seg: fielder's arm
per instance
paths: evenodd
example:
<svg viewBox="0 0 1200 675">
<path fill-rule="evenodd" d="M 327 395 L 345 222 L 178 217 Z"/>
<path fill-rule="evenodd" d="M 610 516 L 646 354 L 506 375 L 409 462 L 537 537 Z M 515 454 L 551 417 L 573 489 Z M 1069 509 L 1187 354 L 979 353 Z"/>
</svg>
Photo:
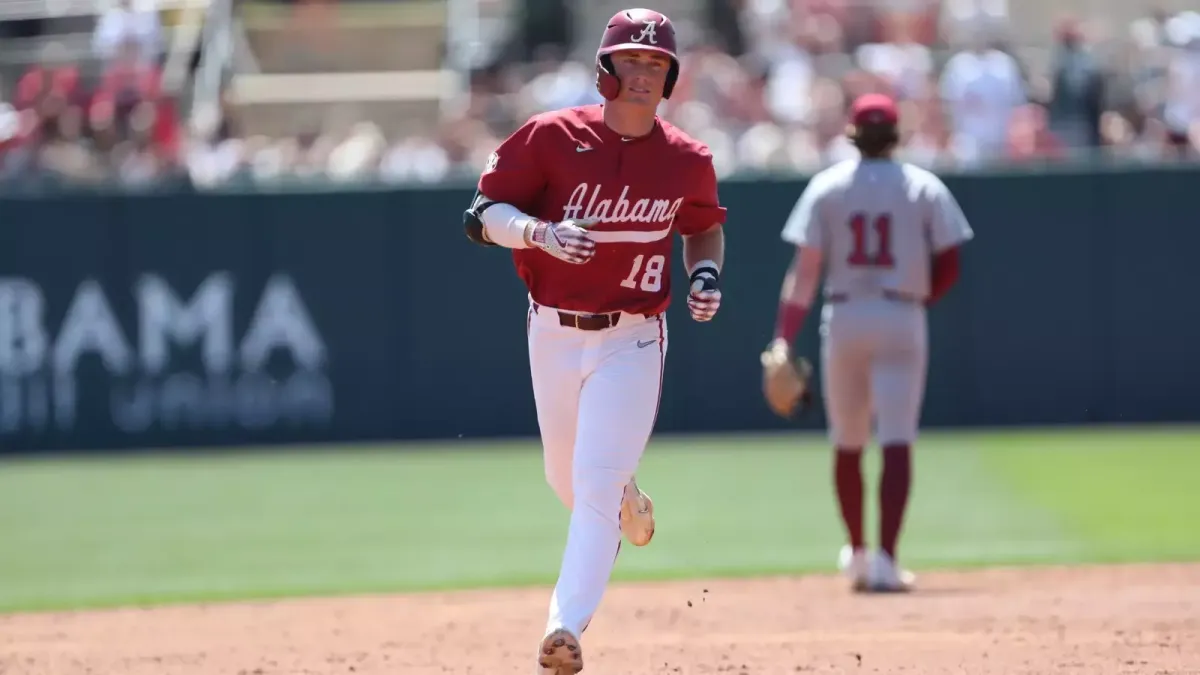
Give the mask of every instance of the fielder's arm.
<svg viewBox="0 0 1200 675">
<path fill-rule="evenodd" d="M 820 280 L 822 264 L 822 250 L 812 246 L 797 246 L 793 260 L 786 273 L 782 284 L 773 340 L 773 344 L 782 344 L 790 352 L 791 346 L 801 329 L 813 303 Z"/>
<path fill-rule="evenodd" d="M 763 368 L 763 394 L 770 408 L 781 417 L 790 418 L 798 409 L 805 409 L 812 402 L 808 386 L 812 371 L 811 363 L 803 357 L 794 358 L 791 348 L 813 301 L 820 276 L 822 254 L 820 248 L 812 246 L 797 246 L 794 259 L 785 276 L 780 295 L 780 302 L 774 337 L 760 357 Z"/>
<path fill-rule="evenodd" d="M 781 234 L 782 239 L 795 247 L 795 254 L 783 280 L 773 339 L 768 349 L 790 354 L 792 344 L 802 328 L 814 300 L 821 276 L 823 259 L 822 255 L 827 239 L 823 206 L 827 192 L 828 173 L 822 172 L 814 176 L 801 195 L 790 214 Z"/>
<path fill-rule="evenodd" d="M 930 181 L 929 194 L 932 198 L 929 225 L 930 238 L 932 249 L 930 276 L 930 292 L 926 302 L 926 306 L 931 306 L 944 296 L 958 280 L 961 268 L 960 255 L 960 248 L 974 237 L 974 233 L 957 201 L 943 183 L 934 176 Z"/>
<path fill-rule="evenodd" d="M 958 280 L 961 273 L 960 250 L 957 245 L 937 253 L 932 257 L 930 275 L 930 294 L 926 301 L 926 306 L 931 306 L 944 296 Z"/>
</svg>

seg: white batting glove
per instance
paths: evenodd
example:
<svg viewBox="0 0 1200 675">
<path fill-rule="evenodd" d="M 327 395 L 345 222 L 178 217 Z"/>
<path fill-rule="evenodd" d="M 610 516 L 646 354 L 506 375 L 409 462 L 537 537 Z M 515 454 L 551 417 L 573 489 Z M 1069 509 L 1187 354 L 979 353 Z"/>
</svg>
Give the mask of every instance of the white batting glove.
<svg viewBox="0 0 1200 675">
<path fill-rule="evenodd" d="M 595 255 L 595 243 L 585 229 L 598 222 L 595 218 L 583 220 L 568 220 L 556 223 L 541 221 L 535 221 L 529 231 L 528 240 L 531 246 L 538 248 L 559 259 L 572 264 L 585 264 Z"/>
<path fill-rule="evenodd" d="M 702 322 L 710 321 L 715 315 L 719 308 L 722 296 L 719 287 L 719 278 L 715 269 L 706 267 L 697 270 L 692 274 L 690 290 L 687 303 L 692 317 L 695 321 Z"/>
</svg>

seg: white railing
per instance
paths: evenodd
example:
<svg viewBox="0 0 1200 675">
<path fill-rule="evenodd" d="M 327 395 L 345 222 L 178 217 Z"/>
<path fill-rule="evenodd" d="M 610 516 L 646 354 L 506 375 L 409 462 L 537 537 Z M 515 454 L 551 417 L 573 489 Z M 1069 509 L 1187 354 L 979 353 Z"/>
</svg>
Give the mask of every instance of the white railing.
<svg viewBox="0 0 1200 675">
<path fill-rule="evenodd" d="M 441 113 L 445 116 L 451 116 L 466 104 L 466 96 L 469 90 L 469 80 L 471 71 L 475 63 L 482 38 L 479 0 L 446 0 L 446 61 L 444 69 L 454 85 L 445 89 L 440 99 Z"/>
<path fill-rule="evenodd" d="M 185 83 L 188 69 L 192 55 L 201 41 L 202 32 L 206 24 L 206 15 L 210 7 L 209 0 L 186 0 L 186 6 L 182 10 L 166 48 L 165 63 L 163 69 L 163 85 L 166 90 L 176 94 L 180 92 Z"/>
<path fill-rule="evenodd" d="M 482 39 L 480 9 L 480 0 L 446 0 L 446 23 L 447 59 L 449 67 L 460 72 L 468 72 L 475 62 Z"/>
<path fill-rule="evenodd" d="M 453 74 L 456 84 L 450 98 L 442 100 L 442 113 L 451 114 L 456 107 L 464 104 L 469 90 L 470 72 L 491 60 L 507 38 L 516 3 L 511 0 L 446 0 L 447 20 L 446 24 L 447 60 L 443 67 Z"/>
<path fill-rule="evenodd" d="M 208 13 L 208 20 L 203 22 L 200 44 L 202 57 L 198 68 L 194 75 L 192 103 L 193 109 L 220 111 L 219 103 L 224 73 L 232 66 L 233 48 L 232 32 L 234 19 L 233 14 L 232 0 L 212 0 Z"/>
</svg>

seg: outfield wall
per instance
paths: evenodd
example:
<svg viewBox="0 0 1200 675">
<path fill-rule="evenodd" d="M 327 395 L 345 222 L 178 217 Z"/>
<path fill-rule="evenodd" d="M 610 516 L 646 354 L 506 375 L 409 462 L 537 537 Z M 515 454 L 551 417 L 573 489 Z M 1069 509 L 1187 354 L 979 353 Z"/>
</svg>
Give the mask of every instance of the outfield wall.
<svg viewBox="0 0 1200 675">
<path fill-rule="evenodd" d="M 474 247 L 463 236 L 459 217 L 472 191 L 460 188 L 271 194 L 247 193 L 0 198 L 0 452 L 45 450 L 526 435 L 536 432 L 525 348 L 525 297 L 506 253 Z M 978 233 L 965 255 L 963 283 L 931 314 L 932 356 L 925 424 L 955 426 L 1200 420 L 1200 361 L 1193 354 L 1200 341 L 1200 169 L 1137 172 L 1014 174 L 947 178 Z M 774 179 L 723 183 L 720 193 L 730 212 L 724 307 L 711 325 L 693 324 L 680 301 L 670 314 L 671 338 L 659 431 L 729 431 L 785 428 L 760 401 L 758 354 L 771 332 L 780 278 L 790 254 L 777 235 L 804 182 Z M 800 347 L 816 356 L 816 326 L 810 321 Z M 798 425 L 813 429 L 824 422 L 819 411 Z"/>
</svg>

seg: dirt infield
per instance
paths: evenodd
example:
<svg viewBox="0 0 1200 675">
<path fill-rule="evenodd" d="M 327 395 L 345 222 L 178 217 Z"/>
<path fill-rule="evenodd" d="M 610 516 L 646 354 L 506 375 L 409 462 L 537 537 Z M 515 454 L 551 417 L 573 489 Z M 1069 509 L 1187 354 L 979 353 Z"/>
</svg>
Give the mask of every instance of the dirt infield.
<svg viewBox="0 0 1200 675">
<path fill-rule="evenodd" d="M 849 673 L 1016 675 L 1026 673 L 1141 673 L 1154 675 L 1200 673 L 1200 564 L 1010 570 L 922 575 L 920 592 L 906 596 L 853 596 L 838 579 L 826 576 L 745 581 L 708 581 L 614 586 L 584 639 L 585 672 L 591 675 Z M 0 617 L 0 673 L 7 675 L 158 675 L 409 674 L 456 673 L 529 675 L 544 620 L 548 589 L 249 603 Z"/>
</svg>

